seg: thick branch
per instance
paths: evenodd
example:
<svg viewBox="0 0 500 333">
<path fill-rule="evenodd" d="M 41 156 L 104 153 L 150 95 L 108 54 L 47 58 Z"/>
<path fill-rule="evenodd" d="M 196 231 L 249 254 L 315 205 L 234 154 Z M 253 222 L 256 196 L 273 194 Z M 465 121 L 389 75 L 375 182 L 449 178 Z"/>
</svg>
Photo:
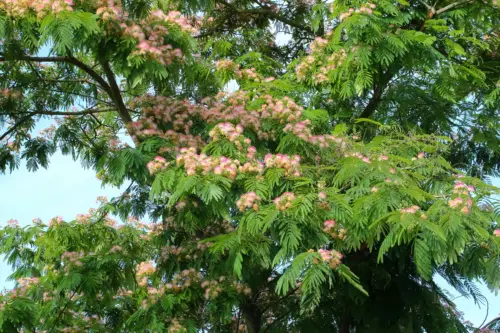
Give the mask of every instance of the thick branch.
<svg viewBox="0 0 500 333">
<path fill-rule="evenodd" d="M 76 66 L 93 78 L 107 93 L 111 95 L 111 89 L 107 82 L 96 72 L 90 67 L 79 60 L 71 56 L 62 56 L 46 57 L 24 56 L 19 56 L 19 57 L 11 59 L 4 57 L 0 57 L 0 62 L 13 61 L 19 61 L 46 62 L 63 62 L 70 63 Z"/>
<path fill-rule="evenodd" d="M 130 115 L 127 110 L 127 108 L 124 103 L 121 94 L 120 89 L 116 82 L 114 74 L 108 62 L 103 62 L 102 67 L 110 85 L 110 93 L 113 100 L 118 109 L 118 114 L 119 112 L 120 117 L 125 124 L 128 124 L 132 122 L 132 119 Z"/>
<path fill-rule="evenodd" d="M 370 118 L 376 110 L 382 98 L 383 93 L 384 93 L 387 86 L 390 81 L 396 74 L 399 70 L 399 68 L 395 70 L 388 69 L 386 73 L 381 76 L 378 82 L 374 82 L 374 87 L 372 96 L 365 108 L 362 112 L 357 118 Z"/>
</svg>

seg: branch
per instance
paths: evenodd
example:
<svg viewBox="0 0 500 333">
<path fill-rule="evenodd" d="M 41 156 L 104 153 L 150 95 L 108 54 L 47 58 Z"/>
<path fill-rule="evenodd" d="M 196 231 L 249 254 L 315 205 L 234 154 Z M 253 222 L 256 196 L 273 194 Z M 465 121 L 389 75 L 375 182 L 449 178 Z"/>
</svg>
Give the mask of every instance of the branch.
<svg viewBox="0 0 500 333">
<path fill-rule="evenodd" d="M 314 31 L 309 27 L 296 22 L 281 15 L 271 9 L 272 8 L 265 7 L 250 9 L 243 9 L 243 10 L 236 8 L 233 4 L 227 3 L 223 3 L 228 7 L 232 9 L 236 12 L 242 14 L 261 14 L 269 17 L 286 24 L 292 27 L 306 31 L 311 34 L 314 34 Z"/>
<path fill-rule="evenodd" d="M 26 116 L 20 119 L 10 128 L 2 135 L 0 137 L 0 141 L 4 139 L 6 137 L 27 121 L 33 116 L 36 115 L 33 113 L 31 114 Z"/>
<path fill-rule="evenodd" d="M 389 68 L 386 73 L 380 77 L 379 82 L 374 84 L 373 94 L 371 98 L 365 108 L 362 112 L 357 118 L 370 118 L 376 110 L 376 109 L 380 102 L 387 86 L 391 79 L 394 77 L 401 67 L 399 64 L 399 68 L 396 68 L 396 70 L 392 71 Z"/>
<path fill-rule="evenodd" d="M 32 114 L 46 115 L 63 116 L 89 115 L 90 113 L 90 115 L 98 113 L 103 113 L 116 111 L 116 108 L 106 108 L 104 109 L 90 109 L 79 111 L 70 112 L 58 111 L 38 111 Z"/>
<path fill-rule="evenodd" d="M 36 115 L 41 115 L 64 116 L 68 116 L 87 115 L 91 114 L 112 112 L 117 110 L 114 108 L 109 108 L 105 109 L 89 109 L 80 111 L 70 112 L 46 111 L 40 111 L 32 112 L 28 114 L 20 119 L 10 128 L 6 132 L 0 136 L 0 141 L 6 137 L 27 121 Z"/>
<path fill-rule="evenodd" d="M 454 3 L 448 5 L 436 11 L 436 15 L 438 15 L 446 11 L 462 4 L 464 4 L 468 2 L 471 2 L 471 0 L 461 0 L 463 1 L 458 1 Z"/>
<path fill-rule="evenodd" d="M 84 63 L 77 59 L 71 56 L 65 56 L 43 57 L 25 56 L 21 56 L 13 59 L 8 59 L 5 57 L 0 57 L 0 62 L 15 61 L 21 61 L 44 62 L 63 62 L 70 63 L 74 65 L 79 68 L 93 78 L 107 93 L 111 95 L 111 89 L 107 82 L 96 72 L 90 67 Z"/>
<path fill-rule="evenodd" d="M 127 110 L 127 108 L 124 103 L 120 91 L 120 89 L 116 82 L 114 74 L 108 62 L 107 61 L 102 63 L 103 70 L 109 82 L 110 86 L 110 95 L 117 106 L 120 117 L 125 124 L 125 125 L 131 123 L 132 119 L 130 115 Z"/>
</svg>

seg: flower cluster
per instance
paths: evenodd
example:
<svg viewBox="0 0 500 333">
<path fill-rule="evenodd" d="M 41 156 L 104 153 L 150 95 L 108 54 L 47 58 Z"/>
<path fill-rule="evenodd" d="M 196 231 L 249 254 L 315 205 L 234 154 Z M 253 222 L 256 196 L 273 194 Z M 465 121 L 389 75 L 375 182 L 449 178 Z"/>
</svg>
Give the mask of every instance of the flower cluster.
<svg viewBox="0 0 500 333">
<path fill-rule="evenodd" d="M 309 47 L 312 53 L 313 52 L 322 49 L 328 44 L 328 40 L 321 37 L 317 37 L 310 43 Z"/>
<path fill-rule="evenodd" d="M 11 291 L 9 296 L 13 298 L 16 297 L 25 297 L 28 291 L 31 287 L 36 286 L 40 283 L 40 279 L 37 277 L 23 277 L 17 279 L 18 286 L 14 289 Z"/>
<path fill-rule="evenodd" d="M 79 260 L 84 257 L 85 254 L 82 252 L 64 252 L 61 256 L 61 260 L 64 262 L 68 263 L 70 265 L 81 266 L 84 264 Z M 69 269 L 69 265 L 65 267 L 66 273 Z"/>
<path fill-rule="evenodd" d="M 187 288 L 191 286 L 199 283 L 204 278 L 200 272 L 196 272 L 195 268 L 189 268 L 191 269 L 186 269 L 177 274 L 174 275 L 171 282 L 166 284 L 165 285 L 166 290 L 176 292 L 180 292 Z"/>
<path fill-rule="evenodd" d="M 204 298 L 207 299 L 213 299 L 217 297 L 222 291 L 223 290 L 219 284 L 219 281 L 215 280 L 203 280 L 205 281 L 201 282 L 200 287 L 205 290 L 204 293 Z"/>
<path fill-rule="evenodd" d="M 244 194 L 239 198 L 241 199 L 237 200 L 236 204 L 240 211 L 243 212 L 247 209 L 253 208 L 252 209 L 257 212 L 259 209 L 259 203 L 261 199 L 255 192 L 250 192 L 245 194 Z"/>
<path fill-rule="evenodd" d="M 274 199 L 273 201 L 279 211 L 284 211 L 291 207 L 292 203 L 296 198 L 294 193 L 289 192 L 285 192 L 280 196 Z"/>
<path fill-rule="evenodd" d="M 154 274 L 155 270 L 155 268 L 152 262 L 142 262 L 137 265 L 136 270 L 136 276 L 139 281 L 139 285 L 144 287 L 147 286 L 148 280 L 148 276 Z"/>
<path fill-rule="evenodd" d="M 22 17 L 27 15 L 30 11 L 34 11 L 37 15 L 38 18 L 42 18 L 49 14 L 56 14 L 65 11 L 72 11 L 73 1 L 71 0 L 4 0 L 0 2 L 0 9 L 6 12 L 8 16 L 18 17 Z"/>
<path fill-rule="evenodd" d="M 49 225 L 50 227 L 54 227 L 62 224 L 63 222 L 63 217 L 61 216 L 57 216 L 49 220 Z"/>
<path fill-rule="evenodd" d="M 217 175 L 221 175 L 232 179 L 236 178 L 238 167 L 240 163 L 238 160 L 233 160 L 226 157 L 210 157 L 204 154 L 197 155 L 194 148 L 182 148 L 179 155 L 177 156 L 176 161 L 177 165 L 182 165 L 186 170 L 187 175 L 205 174 L 204 175 L 212 173 Z"/>
<path fill-rule="evenodd" d="M 475 192 L 475 188 L 460 181 L 457 181 L 454 185 L 452 197 L 448 202 L 449 207 L 456 209 L 460 209 L 461 212 L 465 214 L 469 214 L 471 210 L 473 204 L 472 199 L 470 195 L 471 193 Z"/>
<path fill-rule="evenodd" d="M 292 157 L 287 155 L 279 154 L 276 155 L 268 154 L 264 157 L 264 161 L 266 168 L 281 168 L 285 170 L 285 176 L 301 176 L 300 169 L 300 156 L 296 155 Z"/>
<path fill-rule="evenodd" d="M 342 13 L 339 15 L 339 21 L 341 22 L 350 16 L 355 13 L 364 14 L 370 15 L 373 14 L 373 9 L 375 9 L 376 5 L 372 3 L 368 3 L 364 4 L 359 8 L 355 10 L 354 8 L 348 8 L 350 9 L 346 12 Z"/>
<path fill-rule="evenodd" d="M 349 157 L 355 157 L 359 159 L 368 164 L 371 164 L 371 160 L 366 156 L 358 152 L 352 152 L 354 153 L 349 153 L 344 156 Z"/>
<path fill-rule="evenodd" d="M 246 144 L 247 146 L 251 144 L 250 139 L 246 138 L 242 135 L 243 131 L 243 126 L 239 125 L 234 126 L 232 123 L 226 122 L 224 123 L 219 123 L 209 132 L 209 136 L 213 138 L 214 141 L 218 141 L 222 138 L 225 138 L 231 142 L 235 143 L 236 147 L 240 150 L 244 149 L 243 148 L 242 143 Z"/>
<path fill-rule="evenodd" d="M 2 96 L 8 99 L 16 99 L 21 97 L 22 95 L 23 94 L 19 91 L 5 88 L 0 91 L 0 96 Z M 0 4 L 0 9 L 1 7 L 1 2 Z"/>
<path fill-rule="evenodd" d="M 19 226 L 19 222 L 18 221 L 14 219 L 11 219 L 7 221 L 8 226 L 14 228 L 14 227 L 18 227 Z"/>
<path fill-rule="evenodd" d="M 406 213 L 413 214 L 417 213 L 420 209 L 420 208 L 421 207 L 415 205 L 411 206 L 407 208 L 401 209 L 401 213 L 405 214 Z"/>
<path fill-rule="evenodd" d="M 39 133 L 41 137 L 46 139 L 48 140 L 52 140 L 54 137 L 56 129 L 55 125 L 52 125 L 47 128 L 41 130 Z"/>
<path fill-rule="evenodd" d="M 239 64 L 236 63 L 229 59 L 221 59 L 223 60 L 218 60 L 215 64 L 217 70 L 221 71 L 222 70 L 228 70 L 234 72 L 238 71 L 240 67 Z"/>
<path fill-rule="evenodd" d="M 147 163 L 147 167 L 150 174 L 155 174 L 167 168 L 169 164 L 166 160 L 166 159 L 160 156 L 156 156 L 153 160 Z"/>
<path fill-rule="evenodd" d="M 341 240 L 343 240 L 344 239 L 347 232 L 347 230 L 343 228 L 337 226 L 336 222 L 333 220 L 327 220 L 323 222 L 323 231 L 327 233 L 333 238 L 337 238 Z"/>
<path fill-rule="evenodd" d="M 335 250 L 331 250 L 320 249 L 318 252 L 322 260 L 328 263 L 331 268 L 334 269 L 341 264 L 342 254 L 339 252 Z"/>
<path fill-rule="evenodd" d="M 176 319 L 173 319 L 171 324 L 168 328 L 168 333 L 182 333 L 186 332 L 186 328 L 181 325 Z"/>
<path fill-rule="evenodd" d="M 496 229 L 496 231 L 495 229 L 493 233 L 496 237 L 500 237 L 500 229 Z"/>
</svg>

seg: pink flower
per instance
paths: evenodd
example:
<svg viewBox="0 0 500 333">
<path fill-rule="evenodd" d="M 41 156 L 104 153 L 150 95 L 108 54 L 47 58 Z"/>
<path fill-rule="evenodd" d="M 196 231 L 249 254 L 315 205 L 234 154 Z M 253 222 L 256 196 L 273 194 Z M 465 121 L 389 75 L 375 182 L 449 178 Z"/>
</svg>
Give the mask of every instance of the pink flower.
<svg viewBox="0 0 500 333">
<path fill-rule="evenodd" d="M 425 155 L 425 153 L 423 152 L 421 152 L 417 155 L 418 159 L 423 159 Z"/>
<path fill-rule="evenodd" d="M 496 229 L 496 231 L 495 229 L 493 233 L 496 237 L 500 237 L 500 229 Z"/>
<path fill-rule="evenodd" d="M 329 230 L 335 226 L 336 222 L 333 220 L 326 220 L 325 222 L 324 220 L 323 227 L 324 225 L 324 230 Z"/>
<path fill-rule="evenodd" d="M 319 192 L 318 194 L 318 198 L 321 200 L 325 200 L 327 198 L 327 194 L 326 196 L 325 192 Z"/>
</svg>

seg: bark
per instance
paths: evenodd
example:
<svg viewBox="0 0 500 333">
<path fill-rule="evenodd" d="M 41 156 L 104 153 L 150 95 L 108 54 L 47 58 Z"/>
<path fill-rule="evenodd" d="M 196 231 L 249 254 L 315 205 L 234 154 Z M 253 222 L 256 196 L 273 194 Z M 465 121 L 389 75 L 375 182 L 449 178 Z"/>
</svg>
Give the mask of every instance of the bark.
<svg viewBox="0 0 500 333">
<path fill-rule="evenodd" d="M 241 305 L 241 310 L 249 333 L 259 333 L 262 327 L 262 314 L 257 305 L 253 303 L 249 303 Z"/>
</svg>

